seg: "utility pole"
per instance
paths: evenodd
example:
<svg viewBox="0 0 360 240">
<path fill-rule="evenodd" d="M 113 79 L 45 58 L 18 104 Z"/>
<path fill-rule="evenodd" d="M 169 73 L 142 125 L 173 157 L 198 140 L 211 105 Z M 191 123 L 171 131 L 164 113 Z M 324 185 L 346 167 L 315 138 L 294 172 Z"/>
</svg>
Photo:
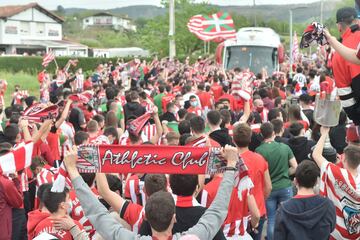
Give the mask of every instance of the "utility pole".
<svg viewBox="0 0 360 240">
<path fill-rule="evenodd" d="M 324 4 L 324 0 L 321 0 L 320 3 L 320 23 L 323 24 L 323 12 Z"/>
<path fill-rule="evenodd" d="M 255 10 L 256 6 L 256 0 L 253 0 L 254 14 L 254 27 L 257 27 L 257 15 L 255 14 L 257 14 Z"/>
<path fill-rule="evenodd" d="M 176 52 L 175 33 L 175 0 L 169 0 L 169 55 L 170 59 L 174 59 L 175 56 L 176 58 Z"/>
</svg>

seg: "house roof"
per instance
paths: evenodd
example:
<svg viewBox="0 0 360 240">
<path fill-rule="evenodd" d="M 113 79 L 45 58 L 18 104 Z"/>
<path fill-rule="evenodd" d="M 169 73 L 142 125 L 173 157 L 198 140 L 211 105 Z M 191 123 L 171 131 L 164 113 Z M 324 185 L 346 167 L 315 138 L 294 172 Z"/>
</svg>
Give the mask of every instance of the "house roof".
<svg viewBox="0 0 360 240">
<path fill-rule="evenodd" d="M 30 3 L 26 5 L 13 5 L 1 6 L 0 9 L 0 19 L 5 19 L 20 13 L 31 8 L 35 8 L 41 12 L 52 18 L 59 23 L 63 23 L 64 21 L 64 19 L 49 11 L 38 4 L 36 3 Z"/>
<path fill-rule="evenodd" d="M 86 17 L 85 18 L 93 16 L 112 16 L 124 19 L 132 20 L 127 16 L 121 15 L 117 15 L 110 12 L 97 12 L 99 13 L 92 14 Z"/>
</svg>

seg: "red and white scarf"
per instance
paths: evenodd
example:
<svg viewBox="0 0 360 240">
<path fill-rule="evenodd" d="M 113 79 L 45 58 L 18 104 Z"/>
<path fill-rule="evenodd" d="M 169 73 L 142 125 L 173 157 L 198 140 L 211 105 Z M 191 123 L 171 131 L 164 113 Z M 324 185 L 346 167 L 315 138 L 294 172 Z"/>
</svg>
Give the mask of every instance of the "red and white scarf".
<svg viewBox="0 0 360 240">
<path fill-rule="evenodd" d="M 33 105 L 24 111 L 22 115 L 27 120 L 39 123 L 43 122 L 44 120 L 56 118 L 58 116 L 59 112 L 58 106 L 57 105 L 53 105 L 46 107 L 40 103 Z"/>
<path fill-rule="evenodd" d="M 0 157 L 0 171 L 4 174 L 9 174 L 14 173 L 23 169 L 30 166 L 32 160 L 33 142 L 29 142 L 25 143 L 24 142 L 17 145 L 14 149 L 4 155 Z"/>
</svg>

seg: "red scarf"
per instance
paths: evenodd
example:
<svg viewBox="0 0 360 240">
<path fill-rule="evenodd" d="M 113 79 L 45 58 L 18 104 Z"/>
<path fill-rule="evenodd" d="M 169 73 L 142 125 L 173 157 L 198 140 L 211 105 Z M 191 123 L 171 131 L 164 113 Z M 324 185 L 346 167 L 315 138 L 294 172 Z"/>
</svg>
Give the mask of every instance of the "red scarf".
<svg viewBox="0 0 360 240">
<path fill-rule="evenodd" d="M 0 157 L 0 173 L 5 174 L 9 174 L 14 173 L 23 169 L 30 166 L 32 160 L 33 142 L 29 142 L 27 143 L 21 143 L 15 148 L 11 151 Z"/>
<path fill-rule="evenodd" d="M 191 207 L 201 206 L 196 199 L 192 196 L 183 196 L 173 195 L 173 196 L 175 203 L 176 207 L 188 208 Z"/>
<path fill-rule="evenodd" d="M 44 121 L 44 120 L 56 118 L 58 116 L 59 112 L 58 107 L 57 105 L 53 105 L 46 107 L 39 103 L 33 105 L 24 111 L 23 115 L 25 119 L 35 122 L 40 123 Z"/>
</svg>

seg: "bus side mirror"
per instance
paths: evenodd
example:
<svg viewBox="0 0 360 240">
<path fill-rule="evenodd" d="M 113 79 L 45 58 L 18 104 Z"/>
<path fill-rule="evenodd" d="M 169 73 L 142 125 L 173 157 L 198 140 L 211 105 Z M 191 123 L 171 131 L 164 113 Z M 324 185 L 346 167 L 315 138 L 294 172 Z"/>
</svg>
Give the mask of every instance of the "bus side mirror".
<svg viewBox="0 0 360 240">
<path fill-rule="evenodd" d="M 278 48 L 278 58 L 279 64 L 283 63 L 285 59 L 285 52 L 284 47 L 281 43 Z"/>
</svg>

